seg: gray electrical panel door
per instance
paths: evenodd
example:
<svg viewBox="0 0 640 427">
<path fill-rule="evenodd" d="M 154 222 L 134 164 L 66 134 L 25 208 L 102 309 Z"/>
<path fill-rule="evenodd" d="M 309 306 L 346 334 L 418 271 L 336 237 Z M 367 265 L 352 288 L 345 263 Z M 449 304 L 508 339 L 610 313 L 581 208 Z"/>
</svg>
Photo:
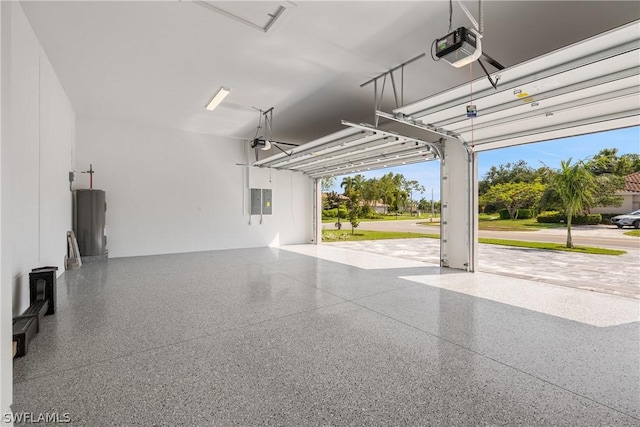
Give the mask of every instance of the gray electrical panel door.
<svg viewBox="0 0 640 427">
<path fill-rule="evenodd" d="M 262 193 L 261 189 L 257 189 L 253 188 L 251 190 L 251 202 L 250 207 L 251 211 L 251 215 L 260 215 L 261 213 L 262 197 L 261 199 Z"/>
<path fill-rule="evenodd" d="M 265 215 L 271 215 L 272 213 L 272 190 L 270 189 L 263 189 L 262 192 L 262 214 Z"/>
<path fill-rule="evenodd" d="M 102 190 L 75 190 L 75 208 L 74 231 L 76 235 L 80 256 L 84 257 L 89 256 L 98 256 L 106 254 L 105 220 L 106 214 L 105 192 Z"/>
</svg>

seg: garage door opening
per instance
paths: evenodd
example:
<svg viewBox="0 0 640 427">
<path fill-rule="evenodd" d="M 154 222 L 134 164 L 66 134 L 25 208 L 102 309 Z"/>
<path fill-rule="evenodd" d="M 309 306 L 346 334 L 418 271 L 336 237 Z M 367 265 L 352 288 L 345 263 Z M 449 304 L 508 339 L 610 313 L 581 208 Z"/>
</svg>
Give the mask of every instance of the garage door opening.
<svg viewBox="0 0 640 427">
<path fill-rule="evenodd" d="M 637 81 L 640 68 L 640 42 L 637 36 L 638 23 L 632 23 L 619 28 L 504 70 L 500 70 L 500 83 L 496 89 L 482 78 L 473 82 L 396 109 L 392 114 L 376 111 L 376 117 L 387 120 L 381 127 L 343 122 L 349 128 L 306 144 L 292 154 L 281 154 L 255 163 L 256 166 L 298 170 L 317 180 L 330 176 L 350 175 L 387 162 L 389 168 L 436 158 L 442 161 L 441 190 L 442 207 L 440 265 L 474 272 L 478 266 L 478 158 L 488 151 L 545 141 L 555 140 L 565 144 L 574 141 L 571 137 L 638 126 L 640 111 Z M 470 118 L 466 113 L 472 96 L 475 115 Z M 315 236 L 321 223 L 319 207 Z"/>
<path fill-rule="evenodd" d="M 640 204 L 640 192 L 633 178 L 640 173 L 639 126 L 569 138 L 483 152 L 479 154 L 478 216 L 479 238 L 478 271 L 494 273 L 537 280 L 560 285 L 618 295 L 640 298 L 638 279 L 640 272 L 637 265 L 640 247 L 640 239 L 611 224 L 610 218 L 631 212 Z M 568 230 L 565 206 L 554 188 L 554 177 L 562 163 L 580 167 L 590 174 L 593 186 L 585 189 L 585 201 L 581 210 L 572 216 L 571 238 L 577 252 L 559 252 L 566 247 Z M 502 243 L 499 246 L 481 243 Z"/>
</svg>

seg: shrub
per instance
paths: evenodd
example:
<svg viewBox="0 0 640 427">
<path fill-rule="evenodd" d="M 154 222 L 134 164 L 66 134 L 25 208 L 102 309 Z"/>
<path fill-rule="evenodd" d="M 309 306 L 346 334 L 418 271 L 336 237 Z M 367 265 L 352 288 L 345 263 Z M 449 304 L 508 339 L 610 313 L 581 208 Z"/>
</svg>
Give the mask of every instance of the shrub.
<svg viewBox="0 0 640 427">
<path fill-rule="evenodd" d="M 366 212 L 361 213 L 361 218 L 370 219 L 382 219 L 383 217 L 382 215 L 372 210 L 371 211 L 364 213 Z"/>
<path fill-rule="evenodd" d="M 543 212 L 537 215 L 536 220 L 538 223 L 558 223 L 566 221 L 566 216 L 557 211 L 546 211 L 548 212 Z"/>
<path fill-rule="evenodd" d="M 567 223 L 567 217 L 565 213 L 554 211 L 550 211 L 548 212 L 544 212 L 540 214 L 535 218 L 538 223 Z M 590 214 L 586 215 L 579 215 L 572 217 L 572 225 L 595 225 L 600 224 L 602 220 L 602 216 L 599 214 Z"/>
<path fill-rule="evenodd" d="M 501 220 L 510 219 L 510 217 L 509 213 L 507 209 L 503 209 L 499 211 L 500 218 Z"/>
<path fill-rule="evenodd" d="M 535 212 L 531 209 L 518 209 L 517 212 L 516 218 L 519 219 L 528 219 L 533 218 Z"/>
<path fill-rule="evenodd" d="M 338 214 L 338 208 L 333 208 L 331 209 L 327 209 L 323 210 L 322 214 L 322 218 L 325 219 L 337 218 Z M 346 208 L 340 207 L 340 218 L 342 219 L 346 219 L 348 215 Z"/>
<path fill-rule="evenodd" d="M 325 219 L 333 218 L 337 217 L 337 208 L 332 208 L 334 209 L 327 209 L 323 210 L 322 214 L 322 218 Z"/>
<path fill-rule="evenodd" d="M 349 234 L 345 233 L 341 233 L 327 232 L 328 233 L 323 233 L 323 235 L 322 239 L 327 241 L 338 240 L 343 239 L 341 240 L 346 240 L 350 238 L 351 237 Z"/>
<path fill-rule="evenodd" d="M 572 219 L 572 223 L 576 225 L 596 225 L 600 223 L 602 219 L 602 218 L 601 214 L 589 214 L 587 215 L 579 215 L 573 218 Z"/>
<path fill-rule="evenodd" d="M 489 214 L 493 214 L 498 212 L 498 208 L 495 205 L 487 204 L 484 209 L 484 213 Z"/>
<path fill-rule="evenodd" d="M 371 219 L 381 219 L 382 215 L 378 214 L 370 205 L 366 204 L 365 205 L 361 207 L 359 216 L 360 218 Z"/>
<path fill-rule="evenodd" d="M 619 213 L 602 213 L 604 214 L 600 214 L 602 218 L 600 222 L 602 224 L 607 224 L 607 225 L 611 224 L 611 218 L 615 216 L 620 215 Z"/>
</svg>

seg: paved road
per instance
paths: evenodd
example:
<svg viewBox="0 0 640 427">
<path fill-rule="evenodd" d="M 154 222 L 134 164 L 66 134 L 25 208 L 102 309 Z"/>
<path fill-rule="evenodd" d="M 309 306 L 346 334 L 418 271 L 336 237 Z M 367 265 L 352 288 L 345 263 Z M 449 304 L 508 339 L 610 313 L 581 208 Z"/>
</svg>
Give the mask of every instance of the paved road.
<svg viewBox="0 0 640 427">
<path fill-rule="evenodd" d="M 595 226 L 576 226 L 572 228 L 572 235 L 574 244 L 581 245 L 620 249 L 640 249 L 640 238 L 622 234 L 630 229 L 618 229 L 614 226 L 606 225 L 597 225 Z M 534 231 L 503 231 L 479 230 L 480 237 L 527 241 L 550 242 L 562 243 L 566 242 L 566 229 L 561 227 L 556 229 L 546 229 Z M 411 220 L 383 221 L 361 222 L 358 228 L 364 230 L 406 232 L 439 234 L 440 230 L 438 226 L 423 226 L 416 223 L 428 221 L 428 219 L 413 219 Z M 329 229 L 334 228 L 334 224 L 323 224 L 323 228 Z M 349 228 L 351 226 L 346 222 L 345 227 Z"/>
</svg>

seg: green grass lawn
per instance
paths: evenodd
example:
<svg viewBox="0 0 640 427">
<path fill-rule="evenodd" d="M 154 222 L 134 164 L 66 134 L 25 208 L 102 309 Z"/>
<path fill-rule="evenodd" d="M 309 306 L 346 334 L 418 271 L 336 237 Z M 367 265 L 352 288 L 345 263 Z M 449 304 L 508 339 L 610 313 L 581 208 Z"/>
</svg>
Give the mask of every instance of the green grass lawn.
<svg viewBox="0 0 640 427">
<path fill-rule="evenodd" d="M 565 224 L 545 223 L 538 223 L 535 218 L 530 219 L 500 220 L 499 217 L 492 217 L 482 213 L 479 217 L 479 229 L 482 230 L 509 231 L 534 231 L 542 229 L 559 228 L 563 227 Z M 417 223 L 418 225 L 429 226 L 440 226 L 439 222 L 422 221 Z"/>
<path fill-rule="evenodd" d="M 418 222 L 416 223 L 417 225 L 426 226 L 439 227 L 440 225 L 440 219 L 438 218 L 434 218 L 433 221 L 428 221 L 430 220 Z"/>
<path fill-rule="evenodd" d="M 352 241 L 392 239 L 413 238 L 430 238 L 439 239 L 439 234 L 398 232 L 388 232 L 357 230 L 352 234 L 350 229 L 348 230 L 322 230 L 322 242 Z M 573 248 L 566 248 L 563 244 L 543 242 L 530 242 L 511 240 L 483 238 L 479 238 L 479 243 L 547 250 L 562 251 L 593 254 L 610 255 L 623 255 L 627 251 L 593 247 L 576 246 Z"/>
<path fill-rule="evenodd" d="M 535 218 L 527 219 L 513 219 L 501 220 L 501 219 L 480 214 L 479 217 L 479 230 L 486 230 L 509 231 L 533 231 L 541 229 L 559 228 L 564 227 L 564 224 L 552 223 L 538 223 Z"/>
<path fill-rule="evenodd" d="M 479 220 L 483 221 L 490 220 L 499 220 L 500 218 L 501 217 L 497 214 L 491 214 L 479 213 L 478 216 Z"/>
<path fill-rule="evenodd" d="M 404 214 L 400 214 L 396 216 L 395 214 L 391 215 L 383 215 L 383 217 L 378 219 L 360 219 L 361 222 L 386 221 L 405 220 L 416 219 L 429 221 L 427 220 L 431 217 L 429 213 L 424 213 L 419 217 L 415 215 L 411 216 L 410 214 L 406 213 Z M 338 218 L 330 218 L 328 219 L 323 219 L 321 223 L 336 223 Z M 341 217 L 341 223 L 349 223 L 348 219 Z M 439 219 L 439 214 L 434 214 L 434 220 Z"/>
<path fill-rule="evenodd" d="M 632 230 L 634 231 L 630 231 L 623 233 L 626 235 L 640 237 L 640 230 Z"/>
<path fill-rule="evenodd" d="M 407 213 L 403 214 L 396 215 L 394 214 L 383 215 L 383 219 L 376 219 L 379 220 L 388 221 L 399 220 L 422 219 L 429 218 L 430 214 L 423 213 L 419 218 L 417 215 L 411 215 Z M 439 217 L 439 214 L 434 214 L 434 217 Z"/>
<path fill-rule="evenodd" d="M 572 248 L 568 248 L 563 244 L 544 242 L 529 242 L 510 240 L 484 238 L 478 238 L 479 243 L 500 245 L 505 246 L 519 247 L 537 249 L 572 252 L 592 254 L 611 255 L 622 255 L 626 253 L 626 251 L 595 247 L 575 246 Z"/>
<path fill-rule="evenodd" d="M 367 240 L 397 239 L 410 238 L 439 238 L 438 234 L 399 232 L 384 232 L 378 231 L 358 230 L 356 229 L 353 235 L 349 226 L 348 229 L 338 230 L 322 230 L 322 241 L 325 242 L 346 241 Z"/>
</svg>

